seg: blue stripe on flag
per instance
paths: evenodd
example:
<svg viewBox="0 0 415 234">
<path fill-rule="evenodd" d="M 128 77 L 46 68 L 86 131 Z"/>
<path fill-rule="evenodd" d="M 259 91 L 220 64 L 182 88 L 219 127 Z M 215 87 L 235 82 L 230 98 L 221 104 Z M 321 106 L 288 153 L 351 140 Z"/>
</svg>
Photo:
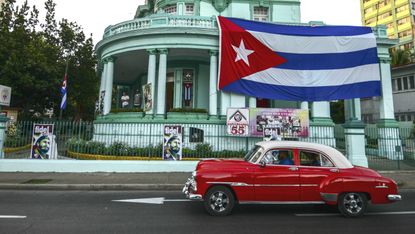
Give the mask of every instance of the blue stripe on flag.
<svg viewBox="0 0 415 234">
<path fill-rule="evenodd" d="M 234 92 L 250 96 L 269 99 L 274 99 L 294 101 L 302 100 L 313 101 L 325 101 L 330 100 L 351 99 L 357 97 L 362 97 L 381 96 L 381 85 L 380 81 L 371 81 L 335 86 L 313 87 L 298 87 L 274 85 L 266 84 L 242 79 L 237 81 L 236 81 L 223 88 L 224 91 Z"/>
<path fill-rule="evenodd" d="M 314 26 L 316 27 L 308 26 L 301 26 L 281 25 L 269 23 L 259 22 L 227 17 L 227 19 L 248 31 L 254 31 L 286 35 L 309 36 L 347 36 L 360 35 L 365 34 L 372 33 L 372 29 L 370 27 L 354 26 Z"/>
<path fill-rule="evenodd" d="M 378 64 L 377 48 L 369 48 L 369 49 L 351 52 L 343 53 L 319 54 L 297 54 L 277 52 L 277 54 L 288 61 L 276 67 L 282 69 L 301 70 L 320 70 L 337 69 L 341 69 L 355 67 L 363 65 L 372 64 Z"/>
</svg>

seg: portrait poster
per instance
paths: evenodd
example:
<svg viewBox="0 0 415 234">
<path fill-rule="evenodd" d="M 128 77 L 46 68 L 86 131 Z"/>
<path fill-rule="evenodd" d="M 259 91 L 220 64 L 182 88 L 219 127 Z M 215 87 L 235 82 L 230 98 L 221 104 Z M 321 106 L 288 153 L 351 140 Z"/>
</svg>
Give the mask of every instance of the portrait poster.
<svg viewBox="0 0 415 234">
<path fill-rule="evenodd" d="M 54 144 L 53 139 L 53 133 L 54 125 L 52 124 L 34 124 L 33 129 L 32 141 L 31 150 L 31 158 L 34 159 L 50 159 L 53 152 L 53 148 Z"/>
<path fill-rule="evenodd" d="M 228 108 L 227 111 L 227 134 L 234 136 L 249 136 L 249 109 L 245 108 Z"/>
<path fill-rule="evenodd" d="M 163 155 L 163 160 L 181 160 L 182 158 L 182 139 L 183 127 L 179 125 L 165 125 L 164 128 Z"/>
<path fill-rule="evenodd" d="M 11 96 L 11 87 L 0 85 L 0 105 L 6 106 L 10 106 Z"/>
<path fill-rule="evenodd" d="M 153 84 L 149 83 L 145 85 L 143 85 L 143 90 L 144 108 L 144 112 L 148 112 L 148 111 L 152 110 L 152 85 Z"/>
<path fill-rule="evenodd" d="M 258 137 L 263 137 L 268 134 L 263 132 L 267 129 L 272 130 L 278 132 L 280 137 L 287 138 L 308 137 L 309 125 L 309 114 L 308 110 L 296 109 L 264 108 L 251 108 L 250 111 L 250 126 L 251 136 Z"/>
</svg>

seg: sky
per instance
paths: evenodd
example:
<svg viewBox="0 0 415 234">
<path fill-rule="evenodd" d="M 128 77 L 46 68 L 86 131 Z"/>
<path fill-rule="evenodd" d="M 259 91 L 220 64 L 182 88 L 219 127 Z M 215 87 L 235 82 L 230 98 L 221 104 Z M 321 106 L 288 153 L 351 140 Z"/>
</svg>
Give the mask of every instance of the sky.
<svg viewBox="0 0 415 234">
<path fill-rule="evenodd" d="M 58 21 L 63 18 L 77 22 L 83 29 L 87 36 L 93 35 L 94 44 L 101 40 L 106 26 L 113 25 L 125 21 L 133 19 L 137 6 L 143 4 L 145 0 L 119 0 L 115 1 L 105 0 L 55 0 L 56 5 L 56 18 Z M 318 21 L 322 21 L 327 24 L 332 25 L 361 25 L 360 12 L 360 0 L 301 0 L 301 22 Z M 45 0 L 27 0 L 30 6 L 35 5 L 40 11 L 40 20 L 44 19 L 44 4 Z M 17 0 L 18 5 L 25 1 L 23 0 Z"/>
</svg>

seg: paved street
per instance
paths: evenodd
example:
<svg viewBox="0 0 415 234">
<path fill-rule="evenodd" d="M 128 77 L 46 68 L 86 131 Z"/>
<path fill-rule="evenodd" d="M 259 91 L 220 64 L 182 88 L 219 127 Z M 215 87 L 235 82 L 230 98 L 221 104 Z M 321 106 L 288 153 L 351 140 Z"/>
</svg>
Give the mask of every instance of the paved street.
<svg viewBox="0 0 415 234">
<path fill-rule="evenodd" d="M 346 219 L 339 215 L 336 210 L 330 207 L 309 205 L 305 206 L 284 206 L 246 205 L 237 207 L 232 215 L 227 217 L 212 217 L 206 214 L 201 202 L 187 202 L 179 192 L 155 191 L 26 191 L 0 190 L 0 233 L 146 233 L 292 233 L 406 233 L 413 233 L 414 228 L 413 223 L 415 216 L 415 190 L 400 190 L 404 200 L 394 204 L 378 206 L 370 206 L 366 216 L 358 219 Z M 152 204 L 117 202 L 112 200 L 137 199 L 142 198 L 159 198 L 146 201 L 158 203 L 165 199 L 163 204 Z"/>
</svg>

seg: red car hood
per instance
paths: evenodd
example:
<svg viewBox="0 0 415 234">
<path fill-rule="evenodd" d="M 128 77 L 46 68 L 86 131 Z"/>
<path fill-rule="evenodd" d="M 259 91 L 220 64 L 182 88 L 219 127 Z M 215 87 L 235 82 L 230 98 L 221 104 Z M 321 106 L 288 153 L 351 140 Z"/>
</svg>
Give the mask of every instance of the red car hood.
<svg viewBox="0 0 415 234">
<path fill-rule="evenodd" d="M 228 169 L 242 166 L 246 166 L 248 162 L 247 162 L 242 159 L 207 159 L 199 162 L 196 168 L 196 170 L 207 169 L 214 169 L 216 170 L 224 168 Z"/>
</svg>

